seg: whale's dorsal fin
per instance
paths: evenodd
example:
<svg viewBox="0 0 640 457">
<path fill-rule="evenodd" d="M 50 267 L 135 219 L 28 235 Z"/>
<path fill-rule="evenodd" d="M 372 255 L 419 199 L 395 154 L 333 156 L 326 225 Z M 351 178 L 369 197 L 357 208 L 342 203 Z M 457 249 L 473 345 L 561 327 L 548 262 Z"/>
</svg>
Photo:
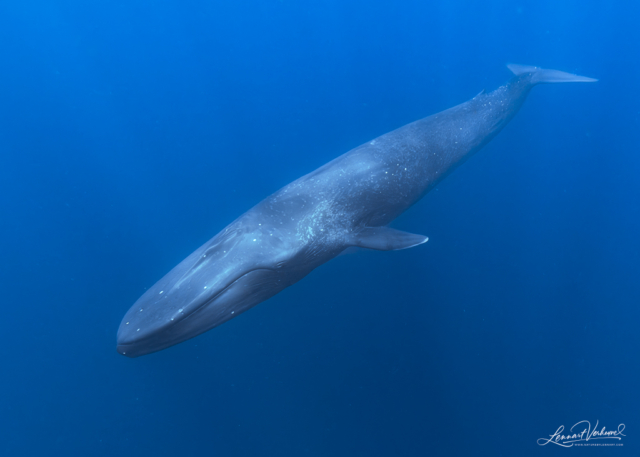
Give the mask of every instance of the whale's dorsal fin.
<svg viewBox="0 0 640 457">
<path fill-rule="evenodd" d="M 414 234 L 387 227 L 366 227 L 353 236 L 349 243 L 352 246 L 385 251 L 390 250 L 396 250 L 410 248 L 424 243 L 428 241 L 428 237 L 421 235 Z"/>
</svg>

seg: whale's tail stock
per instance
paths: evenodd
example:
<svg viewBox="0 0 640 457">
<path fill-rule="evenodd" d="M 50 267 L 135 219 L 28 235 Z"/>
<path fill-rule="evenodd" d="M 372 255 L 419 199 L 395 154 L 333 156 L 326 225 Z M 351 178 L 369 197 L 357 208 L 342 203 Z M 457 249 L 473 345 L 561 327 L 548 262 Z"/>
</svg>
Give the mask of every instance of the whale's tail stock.
<svg viewBox="0 0 640 457">
<path fill-rule="evenodd" d="M 544 69 L 538 67 L 514 64 L 508 64 L 507 66 L 516 76 L 526 75 L 530 75 L 531 79 L 531 84 L 548 83 L 581 82 L 597 82 L 597 79 L 577 75 L 556 70 Z"/>
</svg>

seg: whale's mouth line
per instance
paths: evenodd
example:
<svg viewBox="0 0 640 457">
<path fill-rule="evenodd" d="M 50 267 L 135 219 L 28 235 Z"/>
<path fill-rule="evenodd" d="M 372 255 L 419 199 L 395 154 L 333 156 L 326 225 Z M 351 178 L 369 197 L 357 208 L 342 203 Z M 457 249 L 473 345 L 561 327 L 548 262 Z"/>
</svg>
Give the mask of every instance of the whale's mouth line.
<svg viewBox="0 0 640 457">
<path fill-rule="evenodd" d="M 201 310 L 208 306 L 238 281 L 248 274 L 260 270 L 278 271 L 272 268 L 259 267 L 247 271 L 232 281 L 226 286 L 218 291 L 213 295 L 192 310 L 185 314 L 179 319 L 172 321 L 170 321 L 168 326 L 164 326 L 149 334 L 139 339 L 134 342 L 130 342 L 118 344 L 118 347 L 132 347 L 135 345 L 147 343 L 155 338 L 165 330 L 169 329 L 180 323 L 185 321 Z M 181 338 L 175 338 L 170 341 L 178 340 Z M 178 343 L 170 343 L 174 345 Z"/>
<path fill-rule="evenodd" d="M 178 320 L 177 322 L 182 322 L 184 321 L 209 305 L 238 281 L 250 273 L 260 270 L 267 270 L 276 271 L 271 268 L 258 267 L 247 271 L 232 281 L 226 286 L 218 291 L 213 295 L 202 303 L 186 314 L 183 318 Z"/>
</svg>

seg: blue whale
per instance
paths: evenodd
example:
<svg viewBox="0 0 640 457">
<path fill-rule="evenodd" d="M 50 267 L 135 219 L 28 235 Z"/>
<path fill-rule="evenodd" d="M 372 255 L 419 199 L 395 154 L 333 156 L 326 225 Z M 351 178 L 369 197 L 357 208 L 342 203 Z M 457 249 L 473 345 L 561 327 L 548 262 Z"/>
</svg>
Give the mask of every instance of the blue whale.
<svg viewBox="0 0 640 457">
<path fill-rule="evenodd" d="M 386 226 L 421 198 L 457 167 L 488 143 L 516 114 L 532 88 L 539 83 L 594 82 L 592 78 L 529 66 L 507 65 L 514 75 L 507 84 L 490 93 L 481 93 L 467 102 L 404 126 L 353 149 L 279 190 L 242 215 L 175 267 L 139 298 L 123 318 L 117 334 L 117 351 L 130 358 L 158 351 L 197 336 L 235 317 L 300 280 L 317 267 L 353 246 L 385 251 L 403 249 L 421 245 L 429 239 L 425 236 L 397 230 Z"/>
</svg>

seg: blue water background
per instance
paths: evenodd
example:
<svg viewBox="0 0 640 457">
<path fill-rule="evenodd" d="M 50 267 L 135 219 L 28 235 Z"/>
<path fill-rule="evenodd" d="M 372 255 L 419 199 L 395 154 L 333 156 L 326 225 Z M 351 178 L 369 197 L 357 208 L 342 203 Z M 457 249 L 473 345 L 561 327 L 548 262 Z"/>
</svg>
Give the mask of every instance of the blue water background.
<svg viewBox="0 0 640 457">
<path fill-rule="evenodd" d="M 612 429 L 625 422 L 624 448 L 582 448 L 583 455 L 638 455 L 640 312 L 640 48 L 638 3 L 542 0 L 514 2 L 334 1 L 122 1 L 102 2 L 13 0 L 0 3 L 0 272 L 2 327 L 0 334 L 0 456 L 262 456 L 567 455 L 570 450 L 536 444 L 536 440 L 585 419 Z M 501 85 L 509 79 L 508 62 L 537 65 L 600 78 L 599 83 L 536 86 L 520 113 L 496 139 L 395 222 L 394 227 L 430 236 L 427 245 L 399 252 L 364 252 L 338 257 L 282 293 L 211 332 L 156 354 L 132 360 L 115 353 L 115 334 L 121 318 L 137 298 L 162 275 L 243 212 L 277 189 L 365 141 Z"/>
</svg>

